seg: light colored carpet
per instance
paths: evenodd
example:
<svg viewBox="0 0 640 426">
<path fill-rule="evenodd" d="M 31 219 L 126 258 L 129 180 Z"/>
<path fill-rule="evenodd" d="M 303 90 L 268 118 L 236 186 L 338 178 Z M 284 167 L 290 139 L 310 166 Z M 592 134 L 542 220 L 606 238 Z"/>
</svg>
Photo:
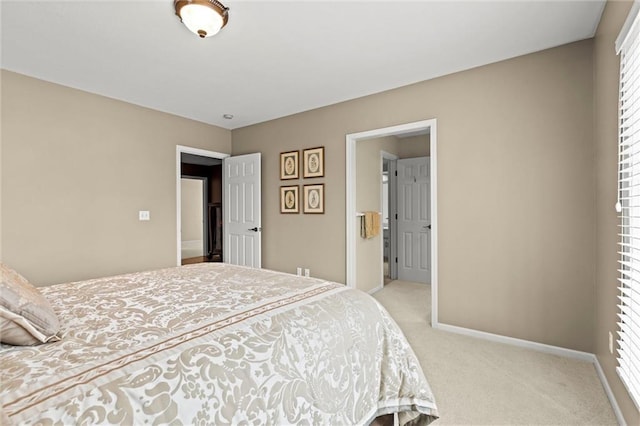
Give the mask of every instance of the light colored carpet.
<svg viewBox="0 0 640 426">
<path fill-rule="evenodd" d="M 580 361 L 432 329 L 429 324 L 430 312 L 430 285 L 393 281 L 374 295 L 389 312 L 403 330 L 420 361 L 435 396 L 440 415 L 437 425 L 499 425 L 532 424 L 539 425 L 616 425 L 616 419 L 594 367 L 591 363 Z"/>
</svg>

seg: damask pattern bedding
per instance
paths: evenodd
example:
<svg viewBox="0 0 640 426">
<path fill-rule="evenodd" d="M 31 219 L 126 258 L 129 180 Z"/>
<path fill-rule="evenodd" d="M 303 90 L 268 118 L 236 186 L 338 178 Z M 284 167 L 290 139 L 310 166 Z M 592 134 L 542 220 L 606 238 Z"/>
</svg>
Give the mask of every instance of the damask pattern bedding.
<svg viewBox="0 0 640 426">
<path fill-rule="evenodd" d="M 427 424 L 438 417 L 432 392 L 407 341 L 385 310 L 370 296 L 335 283 L 231 265 L 208 263 L 40 288 L 61 320 L 61 341 L 30 347 L 0 346 L 0 391 L 4 414 L 15 424 L 272 424 L 368 424 L 377 416 L 400 411 L 400 423 Z"/>
</svg>

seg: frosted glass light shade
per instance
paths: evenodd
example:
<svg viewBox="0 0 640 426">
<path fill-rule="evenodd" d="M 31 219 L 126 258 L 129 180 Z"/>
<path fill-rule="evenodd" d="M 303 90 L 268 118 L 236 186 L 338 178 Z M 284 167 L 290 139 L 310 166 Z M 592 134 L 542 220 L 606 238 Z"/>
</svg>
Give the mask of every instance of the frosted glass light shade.
<svg viewBox="0 0 640 426">
<path fill-rule="evenodd" d="M 226 25 L 228 16 L 227 9 L 220 3 L 216 1 L 206 0 L 176 0 L 174 3 L 176 9 L 176 13 L 180 18 L 183 23 L 188 29 L 202 38 L 213 36 L 219 32 L 221 28 Z"/>
</svg>

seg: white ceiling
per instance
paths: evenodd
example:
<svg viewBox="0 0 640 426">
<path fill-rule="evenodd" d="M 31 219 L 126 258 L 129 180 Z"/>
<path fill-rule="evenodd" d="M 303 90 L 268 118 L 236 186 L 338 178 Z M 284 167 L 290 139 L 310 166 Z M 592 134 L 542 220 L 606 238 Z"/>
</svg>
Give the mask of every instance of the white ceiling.
<svg viewBox="0 0 640 426">
<path fill-rule="evenodd" d="M 15 1 L 1 0 L 1 66 L 5 69 L 230 129 L 236 128 L 355 98 L 571 42 L 592 37 L 604 7 L 604 1 L 391 1 L 222 1 L 230 10 L 229 24 L 215 37 L 200 39 L 185 28 L 174 14 L 173 0 L 132 1 Z M 233 120 L 223 119 L 223 114 L 234 114 Z"/>
</svg>

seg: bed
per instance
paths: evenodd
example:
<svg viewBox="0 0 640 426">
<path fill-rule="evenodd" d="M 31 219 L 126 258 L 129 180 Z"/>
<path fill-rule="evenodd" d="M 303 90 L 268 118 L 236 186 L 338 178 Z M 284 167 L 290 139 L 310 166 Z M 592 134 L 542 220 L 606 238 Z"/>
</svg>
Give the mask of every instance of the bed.
<svg viewBox="0 0 640 426">
<path fill-rule="evenodd" d="M 59 341 L 31 346 L 0 345 L 0 371 L 2 415 L 15 424 L 246 424 L 269 425 L 294 424 L 367 425 L 383 414 L 398 413 L 399 424 L 427 424 L 437 418 L 437 410 L 430 387 L 413 352 L 397 325 L 373 298 L 357 290 L 323 280 L 218 263 L 206 263 L 38 288 L 60 320 Z"/>
</svg>

